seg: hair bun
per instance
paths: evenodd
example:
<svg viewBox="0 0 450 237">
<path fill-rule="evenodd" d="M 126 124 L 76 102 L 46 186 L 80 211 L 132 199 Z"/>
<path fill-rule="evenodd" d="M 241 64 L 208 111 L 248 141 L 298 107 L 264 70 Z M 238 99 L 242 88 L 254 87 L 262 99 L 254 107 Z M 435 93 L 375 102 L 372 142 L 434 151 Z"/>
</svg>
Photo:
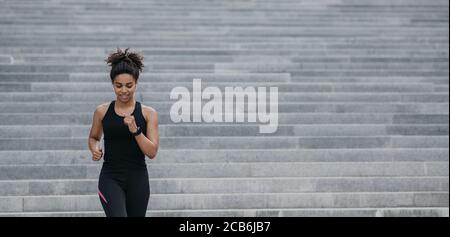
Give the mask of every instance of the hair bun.
<svg viewBox="0 0 450 237">
<path fill-rule="evenodd" d="M 123 51 L 119 48 L 117 48 L 117 51 L 110 54 L 106 60 L 105 60 L 109 65 L 114 67 L 116 65 L 122 62 L 125 62 L 130 65 L 142 72 L 142 69 L 144 66 L 142 62 L 144 57 L 140 54 L 135 52 L 128 52 L 129 48 L 125 49 L 125 51 Z"/>
</svg>

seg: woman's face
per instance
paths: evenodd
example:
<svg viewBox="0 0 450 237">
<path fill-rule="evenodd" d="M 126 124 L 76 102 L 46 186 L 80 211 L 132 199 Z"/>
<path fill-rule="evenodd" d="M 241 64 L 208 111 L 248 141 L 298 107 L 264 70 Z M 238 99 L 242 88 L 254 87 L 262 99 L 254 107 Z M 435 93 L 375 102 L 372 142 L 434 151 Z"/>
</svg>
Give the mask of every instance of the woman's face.
<svg viewBox="0 0 450 237">
<path fill-rule="evenodd" d="M 120 74 L 116 76 L 113 82 L 113 86 L 117 99 L 124 103 L 128 102 L 129 100 L 133 98 L 137 87 L 137 83 L 133 76 L 129 74 L 123 73 L 125 74 Z"/>
</svg>

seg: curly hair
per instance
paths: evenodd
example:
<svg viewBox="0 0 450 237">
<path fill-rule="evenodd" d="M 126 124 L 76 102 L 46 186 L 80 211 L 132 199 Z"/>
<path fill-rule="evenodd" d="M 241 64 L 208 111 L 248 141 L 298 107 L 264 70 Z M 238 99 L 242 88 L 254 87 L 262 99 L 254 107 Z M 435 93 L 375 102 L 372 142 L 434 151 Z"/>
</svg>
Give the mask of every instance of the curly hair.
<svg viewBox="0 0 450 237">
<path fill-rule="evenodd" d="M 119 48 L 117 48 L 117 51 L 110 54 L 106 60 L 105 60 L 107 64 L 111 66 L 110 77 L 113 82 L 117 75 L 125 73 L 132 75 L 137 81 L 139 77 L 139 73 L 142 72 L 142 68 L 144 67 L 143 62 L 142 63 L 144 57 L 140 54 L 135 52 L 128 52 L 129 48 L 128 48 L 123 51 Z"/>
</svg>

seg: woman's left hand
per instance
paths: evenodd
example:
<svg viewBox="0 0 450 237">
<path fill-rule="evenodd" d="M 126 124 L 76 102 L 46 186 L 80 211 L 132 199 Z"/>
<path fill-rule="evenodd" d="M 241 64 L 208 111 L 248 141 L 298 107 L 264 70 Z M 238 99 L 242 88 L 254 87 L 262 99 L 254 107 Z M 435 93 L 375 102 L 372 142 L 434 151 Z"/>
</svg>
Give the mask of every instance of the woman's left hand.
<svg viewBox="0 0 450 237">
<path fill-rule="evenodd" d="M 129 115 L 124 118 L 124 124 L 128 126 L 130 132 L 133 133 L 137 132 L 138 128 L 135 122 L 135 119 L 133 115 Z"/>
</svg>

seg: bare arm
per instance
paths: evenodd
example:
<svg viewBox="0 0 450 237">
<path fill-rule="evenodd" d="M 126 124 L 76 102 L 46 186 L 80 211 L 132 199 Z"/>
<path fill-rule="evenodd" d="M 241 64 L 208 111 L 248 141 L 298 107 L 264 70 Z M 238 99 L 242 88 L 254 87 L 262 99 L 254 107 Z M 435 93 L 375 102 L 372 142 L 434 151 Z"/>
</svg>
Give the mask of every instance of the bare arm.
<svg viewBox="0 0 450 237">
<path fill-rule="evenodd" d="M 93 157 L 92 157 L 94 161 L 100 160 L 101 156 L 103 155 L 101 150 L 99 150 L 98 145 L 103 133 L 103 131 L 101 119 L 101 110 L 100 106 L 96 108 L 96 109 L 93 116 L 92 127 L 91 126 L 88 142 L 89 149 L 91 152 Z"/>
<path fill-rule="evenodd" d="M 151 159 L 154 159 L 157 153 L 159 146 L 159 141 L 158 120 L 157 113 L 154 109 L 150 108 L 150 111 L 147 113 L 149 118 L 147 122 L 147 129 L 146 133 L 147 137 L 142 133 L 134 138 L 136 139 L 136 140 L 142 152 Z"/>
</svg>

